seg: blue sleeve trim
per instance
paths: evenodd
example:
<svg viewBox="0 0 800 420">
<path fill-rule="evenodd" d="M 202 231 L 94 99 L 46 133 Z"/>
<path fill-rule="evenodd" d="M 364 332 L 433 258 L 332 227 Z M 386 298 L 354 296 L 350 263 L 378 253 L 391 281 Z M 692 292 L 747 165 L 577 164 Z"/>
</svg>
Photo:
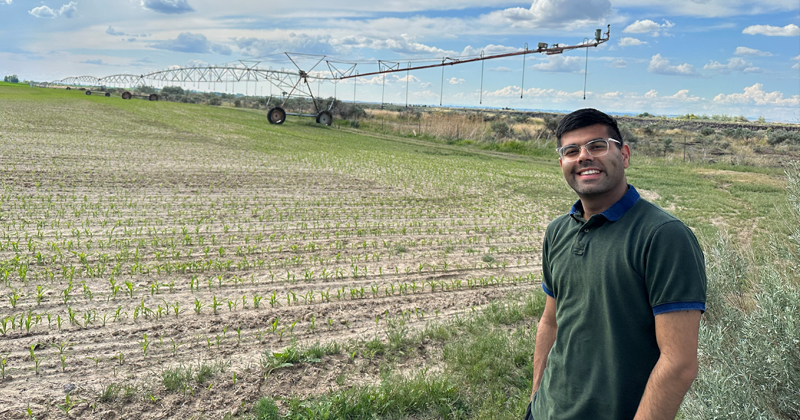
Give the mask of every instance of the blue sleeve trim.
<svg viewBox="0 0 800 420">
<path fill-rule="evenodd" d="M 542 283 L 542 288 L 545 293 L 549 296 L 553 298 L 555 298 L 554 294 Z"/>
<path fill-rule="evenodd" d="M 705 312 L 705 303 L 701 302 L 678 302 L 676 303 L 669 303 L 660 305 L 653 307 L 653 314 L 656 315 L 675 311 L 690 310 L 700 310 L 701 312 Z"/>
</svg>

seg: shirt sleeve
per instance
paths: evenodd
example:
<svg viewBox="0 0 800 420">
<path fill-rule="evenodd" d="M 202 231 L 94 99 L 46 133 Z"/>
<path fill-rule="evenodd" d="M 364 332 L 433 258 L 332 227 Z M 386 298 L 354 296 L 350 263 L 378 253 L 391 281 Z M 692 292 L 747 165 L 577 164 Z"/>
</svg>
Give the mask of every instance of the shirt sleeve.
<svg viewBox="0 0 800 420">
<path fill-rule="evenodd" d="M 672 311 L 692 309 L 705 311 L 706 293 L 706 278 L 704 256 L 696 238 L 689 228 L 680 221 L 674 220 L 663 224 L 655 230 L 648 244 L 648 249 L 646 253 L 646 270 L 645 281 L 650 302 L 654 315 Z"/>
<path fill-rule="evenodd" d="M 549 226 L 546 231 L 542 249 L 542 272 L 543 276 L 542 285 L 543 290 L 549 297 L 555 298 L 553 286 L 552 272 L 551 271 L 549 253 L 549 245 L 551 233 L 551 229 Z"/>
</svg>

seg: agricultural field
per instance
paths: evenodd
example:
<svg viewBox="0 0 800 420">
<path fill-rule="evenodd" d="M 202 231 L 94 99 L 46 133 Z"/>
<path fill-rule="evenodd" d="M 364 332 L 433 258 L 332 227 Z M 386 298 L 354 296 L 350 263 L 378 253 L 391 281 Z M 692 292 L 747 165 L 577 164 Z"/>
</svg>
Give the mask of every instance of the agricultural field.
<svg viewBox="0 0 800 420">
<path fill-rule="evenodd" d="M 3 144 L 0 228 L 0 280 L 4 283 L 0 311 L 0 353 L 3 369 L 2 416 L 20 416 L 29 408 L 37 417 L 71 411 L 87 416 L 86 405 L 65 401 L 65 386 L 84 390 L 84 396 L 99 394 L 112 382 L 139 385 L 162 381 L 162 371 L 181 366 L 225 371 L 226 382 L 256 370 L 265 351 L 278 351 L 293 342 L 306 343 L 371 339 L 390 322 L 402 321 L 407 329 L 420 329 L 433 319 L 445 320 L 516 291 L 530 291 L 538 285 L 540 241 L 548 219 L 569 202 L 553 161 L 532 172 L 530 162 L 419 144 L 400 143 L 357 135 L 293 120 L 281 127 L 269 126 L 261 114 L 178 104 L 87 98 L 69 93 L 5 87 L 0 102 L 0 140 Z"/>
<path fill-rule="evenodd" d="M 263 111 L 84 96 L 75 92 L 0 86 L 0 281 L 0 418 L 149 418 L 252 417 L 251 408 L 263 395 L 276 400 L 282 414 L 300 412 L 302 401 L 332 392 L 383 383 L 389 374 L 407 377 L 446 370 L 459 334 L 478 334 L 463 323 L 473 318 L 500 320 L 482 334 L 517 334 L 527 347 L 516 349 L 517 367 L 525 373 L 531 358 L 540 283 L 540 245 L 546 224 L 575 201 L 554 159 L 528 157 L 326 126 L 295 118 L 280 126 L 268 125 Z M 660 165 L 651 159 L 628 173 L 644 196 L 684 218 L 704 241 L 725 225 L 745 244 L 762 245 L 761 233 L 781 230 L 777 202 L 784 197 L 785 178 L 779 170 Z M 431 417 L 479 417 L 452 388 L 443 388 L 453 411 Z M 522 390 L 527 372 L 505 384 Z M 514 410 L 522 401 L 516 397 L 505 409 Z"/>
</svg>

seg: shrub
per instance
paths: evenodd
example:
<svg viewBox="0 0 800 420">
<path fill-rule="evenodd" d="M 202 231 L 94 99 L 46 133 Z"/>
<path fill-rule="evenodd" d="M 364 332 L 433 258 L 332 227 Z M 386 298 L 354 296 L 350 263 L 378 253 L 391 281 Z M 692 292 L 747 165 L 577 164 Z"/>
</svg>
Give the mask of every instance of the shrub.
<svg viewBox="0 0 800 420">
<path fill-rule="evenodd" d="M 511 130 L 509 125 L 504 121 L 499 120 L 491 122 L 491 129 L 495 134 L 496 138 L 502 138 L 506 137 L 510 134 Z"/>
<path fill-rule="evenodd" d="M 639 139 L 633 131 L 630 125 L 626 123 L 619 124 L 620 134 L 622 135 L 624 143 L 635 144 Z"/>
<path fill-rule="evenodd" d="M 787 172 L 789 180 L 789 200 L 793 221 L 786 221 L 794 228 L 790 235 L 773 238 L 775 254 L 767 257 L 770 263 L 758 266 L 749 250 L 738 247 L 723 232 L 707 253 L 708 295 L 706 312 L 701 323 L 699 355 L 700 365 L 699 374 L 682 408 L 685 417 L 703 419 L 800 419 L 800 362 L 800 262 L 800 194 L 800 164 L 794 163 Z"/>
<path fill-rule="evenodd" d="M 770 145 L 775 145 L 785 143 L 796 144 L 800 144 L 800 132 L 794 131 L 789 131 L 780 129 L 770 132 L 767 136 L 767 140 Z"/>
<path fill-rule="evenodd" d="M 161 93 L 165 95 L 173 95 L 177 96 L 179 95 L 183 95 L 186 93 L 181 86 L 166 86 L 161 89 Z"/>
<path fill-rule="evenodd" d="M 704 136 L 708 136 L 716 133 L 716 132 L 713 128 L 709 127 L 704 127 L 700 130 L 700 134 Z"/>
</svg>

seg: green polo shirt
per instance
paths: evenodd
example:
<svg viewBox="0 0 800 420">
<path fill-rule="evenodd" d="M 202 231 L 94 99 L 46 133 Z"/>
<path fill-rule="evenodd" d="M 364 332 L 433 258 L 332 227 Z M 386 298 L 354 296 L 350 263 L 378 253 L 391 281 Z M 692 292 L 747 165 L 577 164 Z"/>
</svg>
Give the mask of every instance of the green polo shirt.
<svg viewBox="0 0 800 420">
<path fill-rule="evenodd" d="M 650 374 L 660 355 L 656 339 L 654 316 L 676 310 L 705 310 L 706 284 L 704 257 L 696 238 L 689 228 L 674 216 L 641 198 L 630 185 L 626 195 L 606 211 L 583 220 L 580 200 L 571 212 L 556 219 L 547 228 L 543 249 L 543 289 L 556 303 L 557 336 L 548 356 L 541 384 L 535 396 L 532 411 L 534 420 L 577 419 L 631 419 L 635 414 Z"/>
</svg>

